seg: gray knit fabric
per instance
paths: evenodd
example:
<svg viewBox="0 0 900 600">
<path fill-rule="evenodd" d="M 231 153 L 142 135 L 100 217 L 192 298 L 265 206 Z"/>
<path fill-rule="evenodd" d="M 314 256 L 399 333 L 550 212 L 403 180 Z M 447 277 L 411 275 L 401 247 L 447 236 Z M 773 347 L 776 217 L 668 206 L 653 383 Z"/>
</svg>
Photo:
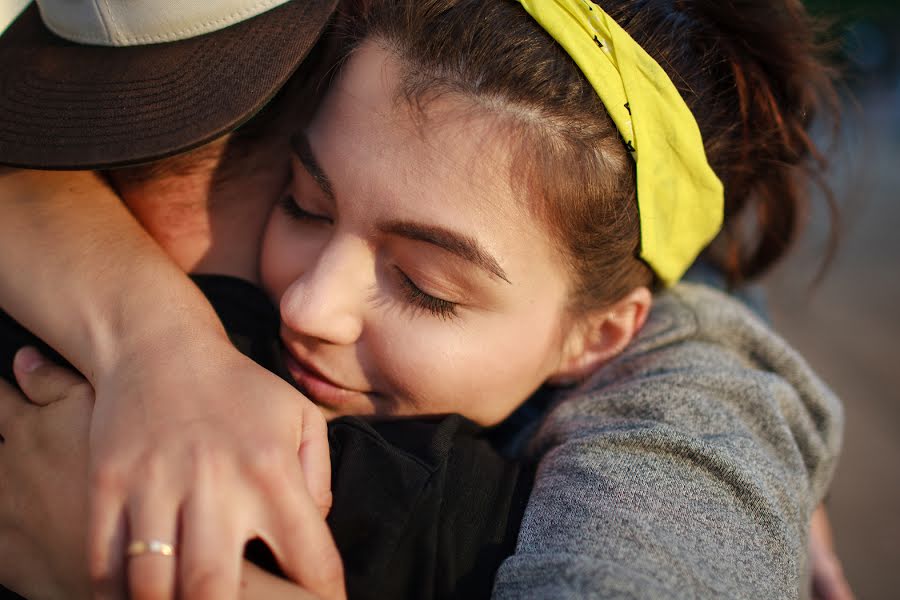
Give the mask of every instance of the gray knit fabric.
<svg viewBox="0 0 900 600">
<path fill-rule="evenodd" d="M 682 284 L 658 296 L 648 324 L 626 352 L 548 412 L 529 450 L 540 457 L 537 478 L 520 531 L 516 553 L 502 565 L 495 583 L 494 598 L 676 598 L 769 599 L 798 598 L 808 583 L 804 577 L 808 525 L 812 509 L 819 503 L 831 477 L 841 441 L 842 413 L 838 400 L 810 370 L 804 360 L 744 306 L 720 292 L 702 286 Z"/>
</svg>

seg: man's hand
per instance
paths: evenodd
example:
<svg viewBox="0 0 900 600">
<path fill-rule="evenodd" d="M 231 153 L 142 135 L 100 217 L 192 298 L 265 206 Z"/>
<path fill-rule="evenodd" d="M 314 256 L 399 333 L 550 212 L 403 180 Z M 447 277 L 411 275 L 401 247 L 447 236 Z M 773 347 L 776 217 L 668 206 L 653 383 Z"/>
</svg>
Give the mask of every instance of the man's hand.
<svg viewBox="0 0 900 600">
<path fill-rule="evenodd" d="M 811 599 L 816 600 L 854 600 L 854 595 L 844 575 L 840 560 L 835 553 L 833 538 L 829 521 L 824 505 L 820 505 L 813 514 L 810 527 L 809 556 L 812 584 L 812 592 Z"/>
<path fill-rule="evenodd" d="M 137 467 L 148 477 L 144 487 L 152 494 L 166 482 L 188 486 L 189 499 L 179 512 L 180 535 L 165 540 L 157 530 L 141 536 L 134 515 L 140 515 L 140 509 L 125 507 L 129 521 L 116 540 L 119 566 L 105 581 L 103 592 L 106 596 L 141 598 L 202 597 L 238 597 L 238 584 L 232 590 L 203 578 L 204 572 L 210 579 L 223 574 L 205 571 L 200 575 L 202 589 L 188 587 L 195 576 L 191 570 L 224 558 L 223 539 L 236 545 L 236 578 L 240 581 L 243 540 L 257 535 L 267 541 L 279 558 L 286 552 L 275 543 L 287 544 L 300 558 L 301 565 L 290 576 L 306 588 L 302 597 L 339 598 L 344 596 L 342 564 L 319 507 L 313 502 L 301 481 L 294 490 L 288 482 L 266 480 L 267 476 L 277 476 L 277 469 L 261 463 L 249 463 L 244 474 L 227 462 L 219 462 L 208 452 L 214 443 L 225 443 L 213 433 L 206 440 L 205 452 L 196 452 L 174 472 L 163 462 L 141 457 Z M 7 384 L 0 388 L 0 432 L 7 440 L 0 448 L 0 481 L 4 482 L 0 500 L 0 581 L 30 598 L 75 598 L 88 595 L 88 575 L 84 557 L 88 486 L 88 432 L 91 425 L 92 387 L 79 375 L 49 363 L 30 348 L 19 352 L 14 369 L 20 385 L 34 405 Z M 279 591 L 293 598 L 301 590 L 251 569 L 244 574 L 244 597 L 253 590 Z M 176 557 L 147 553 L 124 558 L 125 543 L 130 540 L 175 542 Z M 219 489 L 232 482 L 225 476 L 246 477 L 253 475 L 274 494 L 269 504 L 241 490 Z M 127 497 L 131 507 L 145 507 L 150 516 L 166 500 L 164 494 L 142 496 L 135 491 Z M 227 532 L 209 531 L 201 500 L 206 499 L 215 511 L 216 525 Z M 269 508 L 300 515 L 295 524 L 262 512 Z M 289 473 L 298 471 L 296 454 L 288 464 L 277 465 Z M 269 528 L 252 526 L 253 517 L 267 524 Z M 161 586 L 153 577 L 169 577 Z M 182 444 L 187 435 L 180 435 L 176 443 Z M 182 575 L 177 583 L 174 578 L 176 570 Z M 184 548 L 193 535 L 192 548 Z"/>
<path fill-rule="evenodd" d="M 0 583 L 32 600 L 48 598 L 89 598 L 89 581 L 86 575 L 85 548 L 87 507 L 88 435 L 93 399 L 92 390 L 84 379 L 64 369 L 35 363 L 29 359 L 35 356 L 33 351 L 18 354 L 16 374 L 26 393 L 54 403 L 44 408 L 31 403 L 6 381 L 0 380 L 0 433 L 5 441 L 0 446 Z M 38 368 L 26 373 L 33 366 Z"/>
<path fill-rule="evenodd" d="M 98 378 L 96 406 L 91 427 L 91 530 L 89 536 L 89 561 L 96 592 L 111 598 L 117 588 L 117 576 L 126 566 L 132 597 L 138 600 L 178 597 L 216 600 L 237 597 L 242 550 L 246 541 L 258 536 L 268 544 L 288 577 L 324 599 L 344 596 L 342 564 L 323 518 L 330 505 L 330 473 L 326 424 L 321 412 L 293 388 L 228 346 L 192 339 L 181 342 L 177 355 L 149 347 L 141 355 L 125 356 L 108 377 Z M 175 546 L 179 568 L 171 557 L 143 555 L 128 559 L 124 552 L 129 543 L 156 540 Z"/>
</svg>

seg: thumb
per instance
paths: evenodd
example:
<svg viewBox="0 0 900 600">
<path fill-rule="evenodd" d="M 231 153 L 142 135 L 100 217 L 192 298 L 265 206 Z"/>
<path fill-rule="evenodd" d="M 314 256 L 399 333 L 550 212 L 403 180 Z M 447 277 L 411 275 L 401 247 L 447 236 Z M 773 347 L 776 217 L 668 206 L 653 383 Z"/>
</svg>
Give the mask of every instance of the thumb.
<svg viewBox="0 0 900 600">
<path fill-rule="evenodd" d="M 327 516 L 331 508 L 333 499 L 331 488 L 331 465 L 328 438 L 327 422 L 320 410 L 309 402 L 309 407 L 304 411 L 302 431 L 302 439 L 299 450 L 299 459 L 307 488 L 314 502 L 323 516 Z"/>
<path fill-rule="evenodd" d="M 31 403 L 43 406 L 53 403 L 68 396 L 76 386 L 86 384 L 86 380 L 78 373 L 66 368 L 56 365 L 48 360 L 34 347 L 28 346 L 22 348 L 16 353 L 13 363 L 13 368 L 16 379 L 24 394 Z"/>
</svg>

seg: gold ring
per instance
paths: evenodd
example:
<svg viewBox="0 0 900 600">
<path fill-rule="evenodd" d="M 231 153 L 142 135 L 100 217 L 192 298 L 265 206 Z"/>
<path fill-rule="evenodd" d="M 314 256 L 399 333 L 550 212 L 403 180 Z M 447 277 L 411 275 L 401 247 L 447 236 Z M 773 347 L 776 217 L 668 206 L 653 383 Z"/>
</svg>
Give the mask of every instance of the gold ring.
<svg viewBox="0 0 900 600">
<path fill-rule="evenodd" d="M 127 557 L 133 557 L 145 554 L 158 554 L 162 556 L 170 557 L 175 555 L 175 550 L 174 545 L 157 540 L 151 540 L 147 541 L 139 540 L 131 542 L 128 546 L 126 551 Z"/>
</svg>

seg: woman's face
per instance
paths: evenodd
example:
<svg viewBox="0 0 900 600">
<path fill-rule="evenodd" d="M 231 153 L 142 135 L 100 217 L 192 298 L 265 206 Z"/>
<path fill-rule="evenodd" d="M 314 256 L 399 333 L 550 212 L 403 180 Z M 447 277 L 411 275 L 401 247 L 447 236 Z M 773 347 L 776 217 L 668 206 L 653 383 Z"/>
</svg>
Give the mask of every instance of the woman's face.
<svg viewBox="0 0 900 600">
<path fill-rule="evenodd" d="M 562 359 L 567 281 L 565 270 L 542 224 L 532 215 L 510 178 L 511 155 L 489 114 L 450 94 L 415 112 L 396 96 L 397 63 L 387 52 L 368 42 L 355 53 L 308 128 L 294 138 L 293 179 L 272 215 L 263 242 L 261 273 L 266 291 L 279 303 L 288 367 L 300 386 L 328 415 L 396 415 L 460 413 L 484 425 L 502 420 L 558 369 Z"/>
</svg>

